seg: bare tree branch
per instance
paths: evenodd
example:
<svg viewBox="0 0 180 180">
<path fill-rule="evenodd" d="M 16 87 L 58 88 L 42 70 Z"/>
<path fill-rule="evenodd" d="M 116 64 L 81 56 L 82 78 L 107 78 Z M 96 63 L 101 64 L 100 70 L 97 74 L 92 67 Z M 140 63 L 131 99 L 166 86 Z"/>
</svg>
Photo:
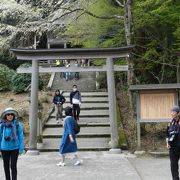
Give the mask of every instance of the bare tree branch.
<svg viewBox="0 0 180 180">
<path fill-rule="evenodd" d="M 165 59 L 163 58 L 162 73 L 161 74 L 161 83 L 162 83 L 164 79 L 165 69 L 165 63 L 164 65 Z"/>
<path fill-rule="evenodd" d="M 105 19 L 119 19 L 124 20 L 124 16 L 112 15 L 114 16 L 98 16 L 86 10 L 84 11 L 87 15 L 88 14 L 96 18 Z"/>
<path fill-rule="evenodd" d="M 58 2 L 54 7 L 55 10 L 60 9 L 58 8 L 62 8 L 61 7 L 64 3 L 68 3 L 67 2 L 66 0 L 62 0 Z"/>
<path fill-rule="evenodd" d="M 150 72 L 154 77 L 155 78 L 157 79 L 159 84 L 161 84 L 161 81 L 159 77 L 157 76 L 152 72 Z"/>
<path fill-rule="evenodd" d="M 87 14 L 93 17 L 101 19 L 119 19 L 124 20 L 124 16 L 113 15 L 111 16 L 100 16 L 96 15 L 91 12 L 86 10 L 86 9 L 79 8 L 75 9 L 65 8 L 61 8 L 61 9 L 69 11 L 63 14 L 57 18 L 55 18 L 52 22 L 56 21 L 65 16 L 75 12 L 79 11 L 83 12 L 80 14 Z"/>
<path fill-rule="evenodd" d="M 119 0 L 115 0 L 117 4 L 121 7 L 125 7 L 124 6 Z"/>
</svg>

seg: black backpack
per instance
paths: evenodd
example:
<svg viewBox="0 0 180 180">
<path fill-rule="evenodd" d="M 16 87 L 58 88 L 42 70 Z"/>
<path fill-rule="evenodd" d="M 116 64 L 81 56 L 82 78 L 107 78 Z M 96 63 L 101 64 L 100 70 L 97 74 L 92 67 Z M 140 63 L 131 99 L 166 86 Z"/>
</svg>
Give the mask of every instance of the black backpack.
<svg viewBox="0 0 180 180">
<path fill-rule="evenodd" d="M 80 131 L 80 126 L 75 119 L 75 127 L 74 128 L 75 134 L 78 134 Z"/>
</svg>

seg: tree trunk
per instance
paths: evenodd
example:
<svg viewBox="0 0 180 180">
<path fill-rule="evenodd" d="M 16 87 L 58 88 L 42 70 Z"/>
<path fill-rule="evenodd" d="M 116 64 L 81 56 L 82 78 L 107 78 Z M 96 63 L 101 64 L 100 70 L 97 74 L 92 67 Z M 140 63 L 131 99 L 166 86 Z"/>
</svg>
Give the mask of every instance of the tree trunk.
<svg viewBox="0 0 180 180">
<path fill-rule="evenodd" d="M 177 83 L 180 83 L 180 56 L 178 56 L 177 70 L 177 74 L 176 72 L 177 76 Z"/>
<path fill-rule="evenodd" d="M 131 29 L 132 21 L 131 6 L 131 0 L 125 0 L 124 3 L 124 11 L 125 9 L 124 16 L 124 23 L 125 31 L 126 41 L 127 45 L 131 45 Z"/>
<path fill-rule="evenodd" d="M 127 45 L 131 45 L 132 43 L 132 12 L 131 10 L 132 0 L 124 0 L 124 23 L 125 31 L 126 43 Z M 127 58 L 127 60 L 129 69 L 128 72 L 128 85 L 129 85 L 133 84 L 134 80 L 133 81 L 134 77 L 133 66 L 133 62 L 132 60 L 133 58 L 131 54 L 129 58 Z"/>
</svg>

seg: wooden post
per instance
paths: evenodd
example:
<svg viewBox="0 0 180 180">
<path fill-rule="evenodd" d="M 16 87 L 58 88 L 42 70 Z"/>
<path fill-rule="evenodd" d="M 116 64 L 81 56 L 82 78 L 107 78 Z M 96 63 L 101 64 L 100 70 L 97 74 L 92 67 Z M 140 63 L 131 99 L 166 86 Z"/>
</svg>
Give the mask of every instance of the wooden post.
<svg viewBox="0 0 180 180">
<path fill-rule="evenodd" d="M 180 56 L 178 57 L 177 70 L 177 83 L 180 83 Z"/>
<path fill-rule="evenodd" d="M 139 92 L 136 92 L 136 107 L 137 121 L 136 123 L 137 127 L 137 150 L 141 150 L 141 139 L 140 124 L 140 96 Z"/>
</svg>

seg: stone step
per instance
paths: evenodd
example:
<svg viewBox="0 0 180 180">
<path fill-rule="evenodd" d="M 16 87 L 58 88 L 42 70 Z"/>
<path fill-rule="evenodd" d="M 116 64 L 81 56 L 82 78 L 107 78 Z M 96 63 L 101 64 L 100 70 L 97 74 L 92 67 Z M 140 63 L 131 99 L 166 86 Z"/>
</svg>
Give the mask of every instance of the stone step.
<svg viewBox="0 0 180 180">
<path fill-rule="evenodd" d="M 83 87 L 79 87 L 79 85 L 73 80 L 67 81 L 67 82 L 62 79 L 56 80 L 56 85 L 59 84 L 57 89 L 64 90 L 63 94 L 67 100 L 63 106 L 64 109 L 67 106 L 71 106 L 69 100 L 70 92 L 72 88 L 71 84 L 77 84 L 78 88 L 81 92 L 82 100 L 80 118 L 80 122 L 81 130 L 77 137 L 77 142 L 80 150 L 94 150 L 96 151 L 101 150 L 101 151 L 105 150 L 109 150 L 109 146 L 108 144 L 110 140 L 110 128 L 109 113 L 108 92 L 96 92 L 90 87 L 85 87 L 91 80 L 92 83 L 92 79 L 90 76 L 89 79 L 81 79 L 76 82 L 80 83 Z M 53 112 L 44 127 L 43 136 L 43 145 L 40 149 L 40 151 L 59 151 L 59 146 L 63 131 L 63 120 L 58 125 L 55 119 L 55 112 Z M 63 119 L 65 118 L 63 111 Z M 84 86 L 86 90 L 83 91 Z M 86 91 L 87 90 L 91 92 Z"/>
<path fill-rule="evenodd" d="M 109 117 L 94 117 L 90 118 L 82 117 L 80 119 L 80 124 L 93 125 L 99 125 L 103 124 L 102 125 L 104 124 L 105 125 L 103 126 L 108 125 L 110 124 L 109 119 Z M 52 117 L 47 121 L 49 122 L 46 122 L 45 126 L 52 125 L 52 126 L 55 125 L 59 126 L 62 124 L 57 125 L 55 118 L 52 118 Z"/>
<path fill-rule="evenodd" d="M 80 133 L 77 135 L 105 135 L 109 134 L 110 136 L 110 127 L 95 127 L 91 126 L 89 127 L 81 127 Z M 43 134 L 43 136 L 57 136 L 62 135 L 62 134 L 64 130 L 62 126 L 60 127 L 56 127 L 48 128 L 44 129 Z"/>
<path fill-rule="evenodd" d="M 81 122 L 78 124 L 82 127 L 109 127 L 110 125 L 110 123 L 89 123 Z M 59 121 L 59 123 L 57 123 L 54 119 L 54 122 L 52 123 L 46 123 L 44 126 L 44 128 L 49 128 L 58 127 L 62 127 L 63 126 L 63 122 Z"/>
<path fill-rule="evenodd" d="M 56 73 L 55 76 L 55 78 L 53 82 L 52 87 L 51 89 L 54 90 L 58 89 L 65 90 L 69 90 L 69 91 L 71 90 L 73 85 L 75 84 L 77 85 L 79 90 L 84 91 L 82 90 L 86 91 L 87 90 L 92 91 L 90 90 L 94 91 L 96 89 L 96 85 L 95 74 L 94 72 L 84 72 L 80 73 L 80 78 L 79 80 L 71 79 L 67 81 L 64 78 L 60 78 L 60 73 Z"/>
<path fill-rule="evenodd" d="M 98 151 L 109 150 L 110 148 L 108 144 L 109 144 L 110 138 L 78 138 L 77 136 L 77 141 L 78 149 L 80 150 L 89 151 L 93 150 L 94 151 Z M 37 148 L 41 151 L 59 151 L 60 140 L 61 140 L 60 138 L 56 138 L 50 139 L 52 138 L 43 138 L 43 144 Z"/>
<path fill-rule="evenodd" d="M 82 99 L 82 103 L 108 103 L 108 97 L 82 97 L 81 101 Z M 66 98 L 66 103 L 69 103 L 70 102 L 70 98 L 68 98 L 70 97 Z"/>
<path fill-rule="evenodd" d="M 108 109 L 109 108 L 109 104 L 107 103 L 84 103 L 84 101 L 81 105 L 81 110 L 92 109 Z M 71 106 L 71 104 L 67 102 L 66 101 L 63 105 L 63 109 L 64 108 L 68 106 Z"/>
<path fill-rule="evenodd" d="M 102 92 L 98 91 L 100 92 L 81 92 L 81 96 L 84 97 L 108 97 L 108 92 Z M 65 97 L 69 97 L 70 95 L 70 90 L 69 92 L 65 91 L 63 93 L 64 98 Z"/>
<path fill-rule="evenodd" d="M 110 134 L 106 133 L 108 134 L 102 133 L 104 134 L 80 134 L 80 133 L 76 136 L 79 138 L 101 138 L 99 137 L 104 138 L 108 138 L 106 137 L 110 138 Z M 55 134 L 54 135 L 52 134 L 53 135 L 47 134 L 42 136 L 43 138 L 44 140 L 44 138 L 48 139 L 53 138 L 53 139 L 57 138 L 61 138 L 62 136 L 62 134 L 59 135 Z"/>
<path fill-rule="evenodd" d="M 106 110 L 81 110 L 80 114 L 80 118 L 83 117 L 108 117 L 109 115 L 109 110 L 108 109 Z M 55 117 L 55 112 L 53 112 L 51 116 L 51 117 Z"/>
</svg>

